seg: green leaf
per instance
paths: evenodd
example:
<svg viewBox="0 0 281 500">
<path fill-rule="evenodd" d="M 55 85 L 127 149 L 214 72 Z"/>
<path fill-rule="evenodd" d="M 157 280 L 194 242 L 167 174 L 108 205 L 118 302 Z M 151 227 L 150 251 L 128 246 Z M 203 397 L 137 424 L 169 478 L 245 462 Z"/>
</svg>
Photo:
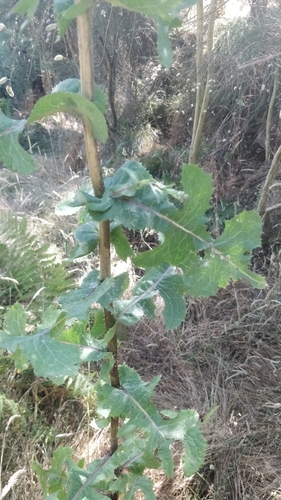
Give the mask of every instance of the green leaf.
<svg viewBox="0 0 281 500">
<path fill-rule="evenodd" d="M 4 326 L 11 335 L 16 336 L 20 336 L 25 334 L 26 320 L 27 314 L 24 308 L 21 304 L 17 303 L 10 307 L 5 317 L 4 322 Z"/>
<path fill-rule="evenodd" d="M 109 0 L 112 5 L 139 12 L 153 18 L 158 17 L 169 20 L 175 16 L 181 9 L 189 7 L 195 4 L 197 0 L 154 0 L 153 2 L 150 0 Z"/>
<path fill-rule="evenodd" d="M 165 324 L 168 329 L 172 329 L 177 327 L 184 320 L 186 312 L 186 304 L 183 296 L 185 291 L 185 287 L 183 281 L 182 276 L 177 273 L 175 268 L 168 265 L 164 265 L 160 267 L 149 269 L 143 278 L 141 278 L 133 290 L 133 295 L 136 296 L 145 295 L 147 291 L 153 290 L 158 290 L 165 303 L 163 314 L 165 320 Z"/>
<path fill-rule="evenodd" d="M 16 369 L 20 371 L 28 369 L 30 364 L 27 359 L 22 350 L 18 347 L 17 347 L 13 354 L 11 356 L 14 362 L 15 366 Z"/>
<path fill-rule="evenodd" d="M 105 334 L 106 330 L 104 311 L 101 309 L 95 311 L 94 316 L 94 324 L 91 329 L 90 333 L 93 338 L 99 338 L 103 336 Z"/>
<path fill-rule="evenodd" d="M 81 205 L 79 205 L 75 204 L 75 200 L 76 194 L 75 192 L 71 192 L 67 197 L 67 198 L 58 203 L 55 208 L 55 214 L 59 216 L 63 216 L 76 214 L 81 208 Z"/>
<path fill-rule="evenodd" d="M 53 457 L 51 462 L 51 466 L 48 470 L 44 470 L 41 466 L 38 461 L 32 462 L 32 468 L 37 475 L 39 479 L 43 494 L 45 497 L 49 493 L 54 493 L 61 490 L 66 482 L 66 474 L 64 470 L 64 466 L 66 461 L 70 460 L 73 454 L 72 448 L 59 446 L 53 453 Z M 49 495 L 48 499 L 53 497 L 53 495 Z M 62 498 L 60 496 L 56 498 Z"/>
<path fill-rule="evenodd" d="M 114 491 L 122 492 L 126 492 L 124 496 L 123 495 L 123 500 L 131 500 L 135 498 L 135 495 L 139 490 L 142 491 L 146 500 L 155 500 L 155 496 L 153 490 L 153 484 L 151 480 L 145 475 L 140 476 L 140 475 L 127 474 L 123 474 L 113 483 Z"/>
<path fill-rule="evenodd" d="M 169 225 L 164 219 L 158 216 L 158 212 L 167 211 L 174 211 L 175 207 L 169 200 L 169 193 L 163 188 L 163 184 L 156 181 L 141 164 L 133 160 L 124 163 L 117 171 L 114 176 L 106 179 L 106 188 L 103 197 L 99 199 L 84 192 L 80 195 L 81 205 L 85 205 L 88 210 L 91 217 L 96 221 L 109 220 L 114 220 L 116 224 L 135 229 L 142 229 L 146 227 L 153 227 L 158 231 L 162 231 Z M 76 197 L 76 202 L 78 205 L 78 197 Z"/>
<path fill-rule="evenodd" d="M 5 116 L 0 109 L 0 158 L 7 168 L 24 175 L 28 175 L 36 169 L 36 166 L 32 156 L 23 149 L 18 142 L 19 133 L 22 132 L 26 123 L 26 120 L 14 120 Z"/>
<path fill-rule="evenodd" d="M 188 198 L 185 202 L 183 209 L 173 213 L 161 213 L 153 208 L 153 212 L 169 224 L 163 231 L 165 237 L 163 244 L 149 252 L 145 252 L 133 259 L 134 264 L 143 268 L 157 266 L 162 262 L 168 263 L 181 268 L 183 272 L 182 279 L 188 294 L 194 296 L 207 296 L 215 294 L 218 287 L 225 287 L 231 278 L 234 282 L 240 278 L 246 279 L 253 286 L 262 289 L 265 285 L 264 279 L 249 270 L 250 256 L 252 249 L 260 245 L 261 227 L 261 220 L 255 212 L 245 212 L 234 217 L 231 221 L 227 221 L 224 233 L 217 240 L 213 239 L 206 229 L 207 220 L 205 214 L 209 207 L 209 203 L 213 190 L 211 182 L 211 176 L 196 166 L 183 165 L 182 183 Z M 138 202 L 139 207 L 151 211 L 151 207 L 146 207 Z M 133 199 L 131 203 L 136 203 Z"/>
<path fill-rule="evenodd" d="M 245 279 L 254 287 L 263 289 L 265 285 L 264 278 L 254 273 L 248 269 L 250 262 L 252 249 L 260 246 L 261 224 L 261 220 L 258 214 L 253 211 L 241 213 L 229 221 L 225 221 L 225 229 L 222 235 L 214 241 L 211 247 L 206 249 L 202 258 L 191 266 L 189 273 L 184 276 L 184 282 L 188 293 L 194 296 L 204 296 L 216 295 L 218 287 L 226 287 L 230 278 L 234 282 L 240 279 Z"/>
<path fill-rule="evenodd" d="M 0 332 L 0 348 L 6 349 L 14 353 L 18 347 L 22 350 L 27 359 L 32 365 L 37 376 L 50 379 L 58 385 L 64 382 L 65 377 L 73 377 L 77 374 L 80 363 L 79 353 L 77 346 L 59 343 L 54 340 L 50 335 L 50 331 L 46 329 L 38 332 L 32 335 L 24 336 L 14 336 L 4 332 Z"/>
<path fill-rule="evenodd" d="M 169 35 L 169 24 L 159 17 L 157 20 L 157 28 L 158 34 L 157 45 L 157 49 L 159 56 L 160 62 L 164 67 L 169 68 L 171 67 L 173 60 L 173 54 L 170 40 Z"/>
<path fill-rule="evenodd" d="M 202 466 L 204 462 L 204 458 L 205 454 L 206 444 L 198 427 L 194 427 L 187 433 L 184 439 L 184 444 L 185 450 L 183 458 L 183 466 L 184 474 L 188 477 L 192 475 Z"/>
<path fill-rule="evenodd" d="M 111 243 L 114 245 L 116 253 L 121 260 L 126 261 L 127 259 L 128 258 L 133 256 L 133 252 L 126 237 L 123 232 L 120 226 L 114 228 L 111 232 Z"/>
<path fill-rule="evenodd" d="M 79 243 L 79 247 L 75 249 L 75 250 L 72 254 L 72 258 L 78 258 L 87 255 L 95 250 L 98 245 L 99 241 L 99 231 L 98 224 L 91 221 L 78 226 L 74 233 L 75 240 Z"/>
<path fill-rule="evenodd" d="M 87 276 L 83 281 L 81 287 L 77 289 L 67 293 L 62 294 L 58 297 L 58 301 L 66 312 L 69 318 L 75 318 L 83 320 L 87 320 L 89 312 L 94 301 L 93 296 L 95 289 L 100 285 L 99 272 L 95 270 L 90 272 Z"/>
<path fill-rule="evenodd" d="M 62 332 L 64 331 L 66 315 L 64 311 L 62 311 L 53 305 L 45 310 L 42 317 L 42 321 L 40 325 L 41 330 L 49 329 L 52 337 L 56 340 L 60 339 Z"/>
<path fill-rule="evenodd" d="M 67 500 L 107 500 L 108 496 L 102 493 L 103 490 L 109 489 L 109 485 L 116 479 L 115 471 L 117 466 L 114 455 L 112 456 L 107 456 L 102 459 L 94 460 L 86 469 L 82 469 L 76 466 L 72 461 L 68 461 L 67 465 L 69 470 L 69 479 L 67 485 Z"/>
<path fill-rule="evenodd" d="M 58 26 L 58 37 L 61 38 L 64 34 L 65 32 L 68 28 L 71 22 L 71 19 L 67 19 L 64 15 L 64 14 L 67 9 L 72 7 L 74 3 L 74 0 L 54 0 L 53 5 L 54 5 L 54 9 L 57 20 Z"/>
<path fill-rule="evenodd" d="M 155 307 L 153 303 L 150 298 L 143 298 L 135 297 L 131 299 L 125 300 L 115 301 L 113 305 L 114 307 L 114 316 L 116 317 L 118 322 L 126 326 L 131 326 L 139 322 L 141 318 L 145 315 L 154 320 L 155 318 Z M 154 295 L 154 293 L 151 294 Z"/>
<path fill-rule="evenodd" d="M 52 93 L 59 92 L 65 92 L 80 93 L 81 89 L 80 79 L 74 78 L 69 78 L 60 82 L 53 88 Z M 104 116 L 106 112 L 106 97 L 104 93 L 99 85 L 95 84 L 94 87 L 94 103 Z"/>
<path fill-rule="evenodd" d="M 73 449 L 69 447 L 64 447 L 60 446 L 54 451 L 51 465 L 51 469 L 56 472 L 58 473 L 62 471 L 63 470 L 63 466 L 68 458 L 70 460 L 73 454 Z"/>
<path fill-rule="evenodd" d="M 158 291 L 164 300 L 165 304 L 163 313 L 165 321 L 166 327 L 170 329 L 175 328 L 184 320 L 186 312 L 186 306 L 184 298 L 185 288 L 182 276 L 178 274 L 175 268 L 166 264 L 160 267 L 148 270 L 143 278 L 142 277 L 134 288 L 132 292 L 133 297 L 128 300 L 122 300 L 114 302 L 114 314 L 118 322 L 128 326 L 135 324 L 145 315 L 154 320 L 155 314 L 155 307 L 151 299 Z"/>
<path fill-rule="evenodd" d="M 164 232 L 165 238 L 164 243 L 155 249 L 149 252 L 145 252 L 133 259 L 135 264 L 142 267 L 150 267 L 159 265 L 162 262 L 167 262 L 176 266 L 181 265 L 189 253 L 193 252 L 197 252 L 206 246 L 211 240 L 211 235 L 207 233 L 205 225 L 207 221 L 205 214 L 210 205 L 210 201 L 213 191 L 211 175 L 206 173 L 197 166 L 188 165 L 184 165 L 182 172 L 182 182 L 185 192 L 188 196 L 183 209 L 175 212 L 167 217 L 170 223 Z"/>
<path fill-rule="evenodd" d="M 23 14 L 27 13 L 28 19 L 30 20 L 33 16 L 39 4 L 39 0 L 20 0 L 13 6 L 12 11 L 13 12 L 19 14 Z"/>
<path fill-rule="evenodd" d="M 67 112 L 78 116 L 82 119 L 88 119 L 91 125 L 93 134 L 98 141 L 105 142 L 108 137 L 107 125 L 103 115 L 96 105 L 81 95 L 70 92 L 55 92 L 41 98 L 35 105 L 27 121 L 28 124 L 38 121 L 46 117 L 59 112 Z"/>
<path fill-rule="evenodd" d="M 129 281 L 127 273 L 123 273 L 113 278 L 107 278 L 101 284 L 99 280 L 99 273 L 96 271 L 92 271 L 83 281 L 81 288 L 61 295 L 58 299 L 64 309 L 67 313 L 68 317 L 80 319 L 87 319 L 91 308 L 92 304 L 98 302 L 103 308 L 111 309 L 111 303 L 121 297 L 128 286 Z"/>
<path fill-rule="evenodd" d="M 94 87 L 94 102 L 102 114 L 105 115 L 106 113 L 107 99 L 105 94 L 99 85 L 95 84 Z"/>
<path fill-rule="evenodd" d="M 66 19 L 71 20 L 77 17 L 82 14 L 83 14 L 92 7 L 94 6 L 95 0 L 82 0 L 77 4 L 75 4 L 71 6 L 65 11 L 64 11 L 63 15 Z"/>
<path fill-rule="evenodd" d="M 52 93 L 61 92 L 66 92 L 79 93 L 81 88 L 80 79 L 76 78 L 69 78 L 61 81 L 53 88 Z"/>
<path fill-rule="evenodd" d="M 158 468 L 160 463 L 168 476 L 172 475 L 174 466 L 170 446 L 175 440 L 182 441 L 185 447 L 185 469 L 188 474 L 195 472 L 202 463 L 205 451 L 205 443 L 199 428 L 199 415 L 193 410 L 182 410 L 168 420 L 161 417 L 155 406 L 150 402 L 155 387 L 159 381 L 159 377 L 155 377 L 150 383 L 143 382 L 139 376 L 134 370 L 124 365 L 119 368 L 120 388 L 114 388 L 108 384 L 100 382 L 97 386 L 98 408 L 98 413 L 111 417 L 120 417 L 124 422 L 117 435 L 125 440 L 123 445 L 126 450 L 128 446 L 137 453 L 141 452 L 145 467 Z M 135 441 L 131 438 L 135 434 L 139 438 Z M 139 443 L 143 440 L 143 448 Z"/>
</svg>

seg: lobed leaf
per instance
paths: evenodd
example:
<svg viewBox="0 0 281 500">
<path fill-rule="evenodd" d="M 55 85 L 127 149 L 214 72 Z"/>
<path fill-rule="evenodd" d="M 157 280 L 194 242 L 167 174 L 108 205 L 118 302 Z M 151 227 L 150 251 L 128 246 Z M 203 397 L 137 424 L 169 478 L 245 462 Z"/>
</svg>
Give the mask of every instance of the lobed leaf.
<svg viewBox="0 0 281 500">
<path fill-rule="evenodd" d="M 189 295 L 196 296 L 207 296 L 215 294 L 218 287 L 226 287 L 230 279 L 234 281 L 240 278 L 246 279 L 253 287 L 264 288 L 265 284 L 264 279 L 249 270 L 250 258 L 251 251 L 260 245 L 261 227 L 261 220 L 256 212 L 243 212 L 226 223 L 225 230 L 221 236 L 215 240 L 211 236 L 206 229 L 207 220 L 205 216 L 213 190 L 211 182 L 211 176 L 196 166 L 183 165 L 182 182 L 185 192 L 188 196 L 182 209 L 173 213 L 161 212 L 153 209 L 153 213 L 163 218 L 168 225 L 164 229 L 164 242 L 158 247 L 149 252 L 145 252 L 133 259 L 134 264 L 141 267 L 148 268 L 167 262 L 182 269 L 183 273 L 183 282 Z M 151 212 L 151 207 L 145 207 L 137 202 L 138 207 Z M 136 203 L 133 199 L 131 203 Z"/>
<path fill-rule="evenodd" d="M 167 475 L 171 476 L 173 472 L 173 461 L 170 446 L 176 439 L 182 441 L 185 447 L 186 471 L 194 473 L 202 463 L 205 450 L 205 442 L 201 435 L 199 428 L 199 415 L 193 410 L 183 410 L 177 413 L 168 420 L 161 417 L 151 399 L 155 387 L 159 381 L 159 377 L 155 377 L 150 383 L 143 382 L 137 373 L 132 369 L 124 365 L 119 368 L 120 388 L 114 388 L 110 385 L 102 382 L 97 385 L 98 407 L 98 412 L 109 417 L 120 417 L 124 422 L 123 426 L 119 428 L 118 437 L 125 439 L 124 448 L 128 447 L 127 438 L 129 439 L 131 449 L 140 452 L 138 441 L 144 439 L 144 447 L 141 452 L 145 467 L 158 468 L 161 463 Z M 132 438 L 135 432 L 138 437 L 134 446 Z M 141 431 L 142 438 L 139 437 Z"/>
</svg>

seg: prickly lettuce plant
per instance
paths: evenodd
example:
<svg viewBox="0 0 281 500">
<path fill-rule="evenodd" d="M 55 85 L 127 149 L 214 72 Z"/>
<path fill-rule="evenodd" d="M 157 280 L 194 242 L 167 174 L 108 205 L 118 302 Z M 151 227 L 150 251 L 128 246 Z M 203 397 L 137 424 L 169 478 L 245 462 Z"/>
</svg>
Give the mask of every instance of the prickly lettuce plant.
<svg viewBox="0 0 281 500">
<path fill-rule="evenodd" d="M 155 295 L 160 294 L 164 302 L 163 316 L 167 329 L 176 328 L 185 318 L 185 296 L 209 296 L 215 294 L 217 289 L 241 278 L 258 288 L 265 286 L 263 279 L 248 269 L 252 249 L 260 245 L 261 222 L 256 212 L 243 212 L 226 222 L 224 232 L 215 240 L 206 229 L 208 221 L 205 214 L 209 208 L 213 191 L 211 177 L 194 165 L 182 165 L 182 192 L 155 180 L 141 164 L 133 160 L 125 162 L 111 178 L 103 178 L 98 154 L 96 141 L 106 142 L 105 99 L 101 89 L 94 86 L 91 17 L 94 0 L 54 0 L 59 36 L 63 34 L 72 19 L 77 18 L 80 65 L 80 81 L 70 79 L 60 83 L 52 93 L 39 100 L 28 119 L 19 121 L 0 115 L 0 157 L 7 167 L 25 173 L 31 172 L 34 167 L 33 160 L 17 143 L 18 133 L 33 122 L 57 112 L 65 111 L 80 117 L 83 122 L 85 141 L 92 184 L 91 188 L 78 191 L 73 198 L 60 204 L 58 213 L 74 213 L 84 207 L 84 223 L 77 228 L 75 235 L 79 245 L 75 256 L 86 254 L 99 247 L 100 269 L 89 273 L 80 287 L 58 296 L 59 307 L 52 306 L 46 310 L 41 322 L 31 334 L 26 335 L 28 316 L 22 305 L 15 303 L 6 316 L 3 330 L 0 334 L 0 347 L 11 352 L 19 369 L 31 363 L 36 374 L 61 384 L 78 374 L 80 364 L 86 361 L 102 362 L 99 380 L 96 385 L 98 426 L 110 426 L 111 446 L 108 454 L 84 467 L 83 462 L 75 463 L 72 458 L 72 449 L 59 447 L 55 452 L 50 469 L 45 471 L 35 462 L 34 469 L 39 476 L 45 498 L 75 500 L 132 499 L 140 489 L 147 500 L 154 500 L 153 485 L 143 471 L 162 467 L 168 477 L 172 477 L 174 466 L 171 446 L 176 440 L 182 443 L 182 464 L 186 475 L 192 475 L 204 461 L 205 442 L 201 433 L 198 415 L 195 410 L 159 411 L 151 401 L 159 376 L 148 382 L 143 382 L 135 370 L 125 365 L 118 366 L 118 345 L 116 331 L 118 325 L 134 325 L 144 316 L 155 318 Z M 168 35 L 169 29 L 178 23 L 177 15 L 181 9 L 196 2 L 192 0 L 111 0 L 112 5 L 134 10 L 156 19 L 158 30 L 158 49 L 161 62 L 168 67 L 172 64 L 172 54 Z M 136 284 L 130 298 L 123 298 L 129 284 L 127 272 L 112 277 L 110 269 L 110 242 L 114 245 L 119 258 L 125 260 L 130 257 L 134 264 L 145 269 L 145 274 Z M 122 228 L 138 230 L 150 228 L 161 234 L 162 243 L 156 249 L 134 256 Z M 20 0 L 13 9 L 31 18 L 40 0 Z M 95 319 L 89 327 L 89 314 Z"/>
</svg>

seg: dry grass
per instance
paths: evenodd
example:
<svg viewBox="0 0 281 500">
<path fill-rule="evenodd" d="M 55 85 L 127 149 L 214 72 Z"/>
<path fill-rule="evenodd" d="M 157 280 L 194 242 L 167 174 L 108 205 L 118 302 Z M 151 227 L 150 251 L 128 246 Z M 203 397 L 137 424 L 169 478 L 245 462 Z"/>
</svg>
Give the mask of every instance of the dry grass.
<svg viewBox="0 0 281 500">
<path fill-rule="evenodd" d="M 159 408 L 194 408 L 203 416 L 215 407 L 219 408 L 203 429 L 208 443 L 206 463 L 200 472 L 190 479 L 184 478 L 180 464 L 179 450 L 175 450 L 176 468 L 174 477 L 168 481 L 160 470 L 152 473 L 157 500 L 209 499 L 222 500 L 266 499 L 277 498 L 280 490 L 280 468 L 281 366 L 279 330 L 281 298 L 279 270 L 279 259 L 275 256 L 271 261 L 268 273 L 269 289 L 265 292 L 257 292 L 242 283 L 220 291 L 216 298 L 189 301 L 185 323 L 177 331 L 167 332 L 159 316 L 157 322 L 144 321 L 127 333 L 121 348 L 120 359 L 135 367 L 143 378 L 148 380 L 161 372 L 162 378 L 155 396 L 155 402 Z M 50 242 L 54 240 L 54 230 L 58 234 L 61 222 L 54 219 L 53 210 L 56 201 L 80 182 L 80 178 L 70 172 L 57 173 L 55 169 L 47 170 L 45 162 L 41 156 L 38 173 L 28 179 L 17 177 L 12 184 L 10 174 L 1 176 L 7 180 L 1 202 L 3 209 L 9 208 L 19 214 L 27 213 L 31 216 L 35 231 L 41 231 L 42 238 Z M 30 438 L 30 434 L 16 431 L 10 436 L 3 478 L 4 484 L 15 471 L 23 467 L 28 471 L 8 498 L 39 499 L 40 495 L 37 483 L 30 467 L 32 456 L 37 456 L 43 464 L 48 465 L 52 451 L 60 441 L 48 442 L 48 436 Z M 64 444 L 73 446 L 77 457 L 83 455 L 89 460 L 102 455 L 107 449 L 107 434 L 90 428 L 85 405 L 82 421 L 76 424 L 69 422 L 70 413 L 68 399 L 62 398 L 57 407 L 49 408 L 49 419 L 53 410 L 53 429 L 56 434 L 73 434 L 63 440 Z M 46 394 L 38 392 L 40 420 L 46 417 L 43 408 Z M 67 227 L 64 220 L 64 233 L 73 231 L 74 221 L 70 219 Z M 29 417 L 28 421 L 36 427 L 37 420 Z M 256 260 L 256 266 L 261 267 L 263 263 Z M 56 243 L 61 247 L 61 240 Z"/>
<path fill-rule="evenodd" d="M 203 416 L 213 408 L 218 407 L 217 411 L 203 427 L 208 444 L 208 449 L 205 466 L 191 479 L 185 479 L 179 466 L 172 480 L 166 480 L 161 472 L 153 473 L 157 497 L 164 500 L 193 498 L 222 500 L 269 499 L 280 487 L 281 419 L 281 388 L 280 384 L 281 364 L 279 331 L 281 296 L 277 288 L 272 288 L 266 297 L 257 293 L 241 283 L 219 292 L 218 297 L 205 301 L 197 301 L 191 304 L 185 323 L 178 331 L 166 333 L 161 322 L 139 325 L 123 343 L 122 358 L 137 369 L 146 380 L 161 372 L 162 378 L 154 401 L 160 408 L 194 408 Z"/>
<path fill-rule="evenodd" d="M 208 443 L 206 464 L 193 478 L 184 478 L 181 468 L 179 450 L 175 449 L 176 470 L 172 479 L 167 480 L 161 471 L 152 472 L 157 500 L 247 500 L 267 500 L 281 497 L 281 425 L 281 364 L 279 326 L 281 319 L 280 256 L 273 254 L 268 268 L 257 253 L 254 264 L 264 272 L 267 268 L 269 287 L 265 292 L 256 292 L 243 283 L 221 290 L 216 298 L 189 300 L 185 322 L 178 330 L 170 332 L 165 331 L 160 315 L 156 322 L 144 321 L 127 333 L 121 345 L 120 360 L 137 369 L 146 381 L 161 372 L 162 376 L 154 400 L 159 408 L 195 408 L 203 417 L 213 408 L 218 407 L 216 412 L 204 426 L 204 433 Z M 3 484 L 19 469 L 25 468 L 26 472 L 6 499 L 38 500 L 42 497 L 30 464 L 35 455 L 47 468 L 53 450 L 60 444 L 73 446 L 77 458 L 84 455 L 87 461 L 103 455 L 107 451 L 108 441 L 107 431 L 97 431 L 91 427 L 87 400 L 72 398 L 70 394 L 52 394 L 43 390 L 39 381 L 31 382 L 21 394 L 14 388 L 17 372 L 8 370 L 1 378 L 2 386 L 9 396 L 20 401 L 21 422 L 12 423 L 4 455 Z M 31 228 L 43 241 L 55 246 L 58 252 L 64 254 L 67 246 L 72 244 L 72 234 L 76 221 L 70 217 L 62 220 L 54 216 L 54 207 L 61 198 L 87 180 L 86 172 L 74 173 L 65 167 L 63 159 L 48 159 L 38 156 L 38 172 L 26 179 L 4 170 L 0 171 L 1 193 L 0 210 L 10 210 L 19 215 L 28 215 Z M 71 434 L 62 438 L 55 438 L 59 434 Z M 254 174 L 263 177 L 263 170 Z M 80 416 L 73 422 L 73 414 Z"/>
</svg>

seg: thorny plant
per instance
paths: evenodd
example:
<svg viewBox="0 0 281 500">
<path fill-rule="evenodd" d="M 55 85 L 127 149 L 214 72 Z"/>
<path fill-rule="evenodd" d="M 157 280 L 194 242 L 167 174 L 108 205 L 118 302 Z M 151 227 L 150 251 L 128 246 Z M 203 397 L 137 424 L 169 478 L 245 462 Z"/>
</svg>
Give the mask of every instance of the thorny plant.
<svg viewBox="0 0 281 500">
<path fill-rule="evenodd" d="M 79 245 L 75 257 L 87 254 L 98 248 L 100 268 L 89 273 L 80 287 L 58 296 L 59 307 L 51 306 L 45 311 L 41 322 L 31 334 L 26 334 L 28 318 L 23 305 L 18 303 L 8 311 L 0 337 L 0 347 L 9 350 L 18 369 L 31 363 L 37 376 L 48 378 L 58 385 L 78 375 L 80 363 L 103 361 L 99 379 L 95 386 L 97 409 L 96 425 L 102 428 L 110 426 L 111 444 L 110 453 L 84 467 L 84 462 L 74 463 L 72 449 L 59 447 L 54 453 L 50 469 L 44 471 L 37 462 L 33 466 L 39 477 L 45 498 L 75 500 L 132 499 L 140 489 L 147 500 L 155 499 L 152 482 L 144 473 L 145 469 L 162 468 L 168 477 L 172 477 L 174 465 L 171 447 L 175 440 L 183 443 L 182 461 L 184 473 L 188 476 L 196 472 L 204 460 L 205 442 L 202 436 L 198 414 L 195 410 L 159 411 L 150 400 L 160 377 L 144 383 L 135 370 L 125 365 L 118 366 L 118 344 L 116 330 L 118 325 L 133 326 L 144 316 L 155 318 L 155 296 L 158 292 L 164 301 L 163 317 L 167 328 L 174 329 L 184 320 L 186 311 L 185 295 L 195 297 L 215 295 L 218 287 L 226 287 L 229 280 L 246 279 L 253 287 L 264 288 L 264 280 L 248 269 L 252 249 L 260 245 L 261 221 L 256 212 L 243 212 L 226 222 L 224 232 L 215 239 L 207 230 L 208 218 L 204 215 L 209 208 L 213 191 L 211 177 L 196 166 L 184 164 L 182 168 L 182 192 L 155 180 L 141 164 L 134 160 L 126 161 L 111 177 L 103 178 L 96 141 L 106 142 L 108 134 L 105 117 L 106 101 L 102 90 L 94 84 L 92 27 L 91 20 L 95 0 L 53 0 L 59 38 L 63 35 L 72 20 L 77 18 L 80 71 L 80 79 L 68 79 L 59 83 L 52 92 L 39 100 L 27 120 L 14 120 L 0 113 L 0 157 L 8 168 L 27 174 L 35 169 L 34 159 L 20 147 L 17 140 L 20 132 L 30 124 L 54 113 L 67 112 L 79 116 L 82 120 L 92 187 L 77 192 L 73 198 L 61 203 L 57 210 L 61 214 L 75 213 L 83 209 L 84 220 L 74 233 Z M 172 63 L 172 52 L 168 34 L 170 29 L 179 25 L 179 10 L 194 4 L 195 0 L 111 0 L 112 5 L 139 12 L 156 19 L 158 34 L 158 50 L 161 63 L 168 68 Z M 110 243 L 121 260 L 131 259 L 134 264 L 147 271 L 134 287 L 130 298 L 122 298 L 129 285 L 128 273 L 111 276 Z M 161 234 L 161 245 L 135 256 L 121 228 L 137 230 L 149 228 Z M 40 0 L 19 0 L 12 10 L 31 19 Z M 89 313 L 95 320 L 89 324 Z"/>
</svg>

